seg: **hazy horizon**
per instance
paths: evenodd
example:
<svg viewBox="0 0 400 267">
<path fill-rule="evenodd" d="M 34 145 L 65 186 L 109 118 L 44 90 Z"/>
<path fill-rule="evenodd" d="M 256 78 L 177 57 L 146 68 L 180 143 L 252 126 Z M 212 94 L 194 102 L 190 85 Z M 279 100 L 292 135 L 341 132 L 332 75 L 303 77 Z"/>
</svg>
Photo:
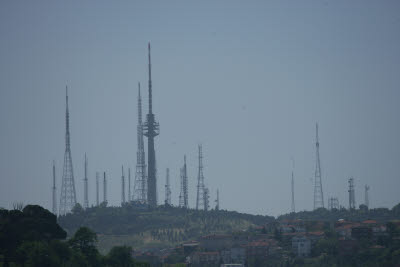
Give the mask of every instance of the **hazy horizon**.
<svg viewBox="0 0 400 267">
<path fill-rule="evenodd" d="M 275 216 L 291 211 L 290 180 L 294 161 L 296 211 L 313 209 L 313 181 L 315 166 L 315 122 L 319 123 L 320 151 L 324 200 L 327 208 L 328 197 L 337 196 L 341 206 L 348 207 L 348 177 L 355 177 L 357 207 L 364 202 L 364 185 L 370 185 L 370 207 L 391 207 L 399 203 L 400 173 L 397 168 L 400 160 L 400 104 L 400 50 L 400 4 L 395 1 L 307 1 L 301 2 L 277 1 L 244 3 L 240 1 L 230 1 L 191 3 L 181 1 L 161 2 L 122 2 L 94 1 L 42 2 L 2 1 L 0 5 L 0 121 L 1 125 L 0 176 L 0 207 L 11 208 L 14 202 L 38 204 L 51 210 L 52 160 L 56 160 L 57 178 L 57 207 L 59 203 L 65 142 L 65 85 L 69 87 L 71 145 L 77 201 L 83 203 L 84 153 L 88 156 L 89 178 L 89 204 L 95 204 L 95 173 L 106 171 L 108 175 L 108 196 L 110 205 L 117 206 L 121 201 L 121 166 L 131 168 L 133 185 L 136 160 L 137 94 L 139 81 L 142 86 L 143 114 L 147 114 L 147 43 L 152 42 L 153 113 L 160 124 L 160 135 L 155 138 L 158 176 L 158 203 L 163 205 L 166 168 L 170 168 L 173 206 L 178 204 L 179 188 L 179 170 L 187 154 L 189 182 L 189 207 L 195 207 L 195 188 L 197 180 L 197 145 L 203 144 L 205 182 L 210 190 L 210 203 L 213 208 L 217 187 L 220 193 L 220 208 L 242 212 Z"/>
</svg>

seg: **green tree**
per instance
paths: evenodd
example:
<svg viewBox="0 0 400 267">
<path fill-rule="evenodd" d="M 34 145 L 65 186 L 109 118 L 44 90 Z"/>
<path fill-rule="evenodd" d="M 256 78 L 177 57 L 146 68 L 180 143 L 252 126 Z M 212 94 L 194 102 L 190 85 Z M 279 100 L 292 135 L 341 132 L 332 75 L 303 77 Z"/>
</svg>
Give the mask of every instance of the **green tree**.
<svg viewBox="0 0 400 267">
<path fill-rule="evenodd" d="M 78 230 L 75 234 L 68 242 L 73 250 L 76 252 L 81 253 L 86 258 L 88 262 L 91 266 L 95 266 L 98 264 L 99 260 L 99 254 L 97 249 L 95 245 L 96 245 L 97 239 L 96 233 L 95 233 L 88 228 L 86 227 L 82 227 L 78 229 Z"/>
<path fill-rule="evenodd" d="M 107 256 L 107 263 L 109 266 L 122 267 L 129 267 L 134 266 L 134 262 L 131 255 L 132 251 L 132 248 L 128 246 L 116 246 L 111 249 Z"/>
</svg>

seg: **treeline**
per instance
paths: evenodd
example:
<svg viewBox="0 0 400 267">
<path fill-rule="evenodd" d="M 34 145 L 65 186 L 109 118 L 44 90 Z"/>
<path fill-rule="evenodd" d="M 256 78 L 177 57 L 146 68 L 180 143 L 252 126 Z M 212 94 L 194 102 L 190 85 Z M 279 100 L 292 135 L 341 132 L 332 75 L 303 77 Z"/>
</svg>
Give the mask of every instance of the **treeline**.
<svg viewBox="0 0 400 267">
<path fill-rule="evenodd" d="M 400 203 L 391 209 L 385 208 L 381 208 L 369 209 L 363 204 L 359 206 L 359 209 L 351 209 L 351 210 L 343 208 L 329 210 L 324 208 L 320 208 L 316 210 L 310 211 L 302 211 L 294 213 L 285 214 L 278 217 L 278 220 L 288 220 L 299 219 L 307 221 L 336 221 L 342 219 L 349 221 L 354 221 L 375 220 L 383 223 L 394 220 L 400 220 Z"/>
<path fill-rule="evenodd" d="M 85 227 L 79 228 L 76 232 L 69 240 L 65 240 L 68 234 L 58 225 L 56 216 L 40 206 L 33 205 L 29 205 L 24 208 L 19 210 L 0 210 L 0 260 L 1 266 L 26 266 L 39 267 L 63 266 L 67 267 L 71 266 L 108 266 L 112 267 L 121 266 L 129 267 L 134 266 L 149 266 L 148 264 L 136 262 L 131 258 L 132 248 L 125 246 L 115 247 L 105 256 L 101 255 L 96 248 L 97 236 L 93 231 Z"/>
<path fill-rule="evenodd" d="M 133 204 L 126 204 L 121 207 L 107 207 L 104 205 L 97 207 L 92 207 L 84 210 L 78 205 L 74 208 L 72 213 L 59 217 L 59 223 L 69 234 L 72 233 L 81 226 L 86 226 L 92 229 L 97 233 L 115 235 L 134 235 L 149 232 L 156 240 L 181 241 L 199 236 L 203 234 L 225 232 L 242 230 L 254 225 L 262 225 L 275 219 L 273 217 L 256 215 L 244 214 L 236 212 L 221 210 L 216 210 L 206 211 L 180 208 L 169 206 L 161 206 L 151 209 L 136 206 Z"/>
</svg>

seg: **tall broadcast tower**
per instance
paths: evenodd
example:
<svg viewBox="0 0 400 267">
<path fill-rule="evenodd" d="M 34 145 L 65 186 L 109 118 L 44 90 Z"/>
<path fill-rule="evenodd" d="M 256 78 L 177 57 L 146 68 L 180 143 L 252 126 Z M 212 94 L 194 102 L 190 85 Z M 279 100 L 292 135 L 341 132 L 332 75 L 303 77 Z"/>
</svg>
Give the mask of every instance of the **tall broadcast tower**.
<svg viewBox="0 0 400 267">
<path fill-rule="evenodd" d="M 142 105 L 140 87 L 140 82 L 138 85 L 138 114 L 137 137 L 137 158 L 135 178 L 134 185 L 134 199 L 144 204 L 147 200 L 147 188 L 146 169 L 145 156 L 144 145 L 143 134 L 142 111 Z"/>
<path fill-rule="evenodd" d="M 165 193 L 165 205 L 171 205 L 171 192 L 170 181 L 169 168 L 167 168 L 166 171 L 166 176 Z"/>
<path fill-rule="evenodd" d="M 201 208 L 205 209 L 205 200 L 204 196 L 205 192 L 204 180 L 203 169 L 203 162 L 202 145 L 199 145 L 198 148 L 198 164 L 199 164 L 198 168 L 198 172 L 197 191 L 196 205 L 196 209 L 197 211 L 200 207 Z"/>
<path fill-rule="evenodd" d="M 85 209 L 89 208 L 88 195 L 88 180 L 87 171 L 88 163 L 86 155 L 86 153 L 85 153 L 84 170 L 84 207 Z"/>
<path fill-rule="evenodd" d="M 149 77 L 148 85 L 149 93 L 149 112 L 147 115 L 147 120 L 144 125 L 144 129 L 145 131 L 144 135 L 148 138 L 148 168 L 147 191 L 147 201 L 149 206 L 153 207 L 157 206 L 157 192 L 156 169 L 156 160 L 154 144 L 154 139 L 159 133 L 159 124 L 155 121 L 155 117 L 152 111 L 152 91 L 151 68 L 150 43 L 148 45 L 148 55 L 149 65 L 148 63 Z"/>
<path fill-rule="evenodd" d="M 320 162 L 319 147 L 318 122 L 316 125 L 316 167 L 315 171 L 314 188 L 314 210 L 320 208 L 324 208 L 324 200 L 322 187 L 321 172 Z"/>
<path fill-rule="evenodd" d="M 68 89 L 66 86 L 66 124 L 65 145 L 65 149 L 64 160 L 62 181 L 60 203 L 60 209 L 59 214 L 64 215 L 70 212 L 76 203 L 76 194 L 74 180 L 72 160 L 71 154 L 70 143 L 69 117 L 68 100 Z"/>
<path fill-rule="evenodd" d="M 53 214 L 57 215 L 57 211 L 56 198 L 56 175 L 55 166 L 55 162 L 53 159 L 52 173 L 53 171 L 53 179 L 52 196 L 52 210 Z"/>
</svg>

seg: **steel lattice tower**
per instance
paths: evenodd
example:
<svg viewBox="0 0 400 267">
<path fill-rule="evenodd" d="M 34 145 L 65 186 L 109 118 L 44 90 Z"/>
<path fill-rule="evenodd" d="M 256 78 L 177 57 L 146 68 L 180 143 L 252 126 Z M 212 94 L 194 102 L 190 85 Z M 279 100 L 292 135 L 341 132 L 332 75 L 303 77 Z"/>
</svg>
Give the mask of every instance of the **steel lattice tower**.
<svg viewBox="0 0 400 267">
<path fill-rule="evenodd" d="M 87 171 L 88 163 L 86 155 L 86 153 L 85 153 L 84 170 L 84 209 L 89 208 L 88 193 L 88 178 Z"/>
<path fill-rule="evenodd" d="M 98 207 L 100 203 L 99 202 L 99 184 L 100 176 L 99 172 L 96 172 L 96 204 Z"/>
<path fill-rule="evenodd" d="M 217 188 L 217 196 L 215 201 L 216 203 L 215 210 L 217 210 L 218 212 L 220 204 L 219 203 L 219 191 Z"/>
<path fill-rule="evenodd" d="M 320 162 L 319 147 L 318 122 L 316 125 L 316 167 L 315 171 L 314 188 L 314 210 L 320 208 L 324 208 L 324 200 L 322 187 L 321 172 Z"/>
<path fill-rule="evenodd" d="M 179 206 L 185 208 L 189 208 L 188 201 L 188 179 L 187 175 L 186 158 L 186 154 L 184 157 L 184 164 L 180 171 L 181 185 L 181 189 L 179 199 Z"/>
<path fill-rule="evenodd" d="M 52 210 L 53 214 L 57 215 L 57 211 L 56 198 L 56 176 L 55 165 L 55 161 L 53 160 L 52 172 L 53 174 L 53 179 L 52 196 Z"/>
<path fill-rule="evenodd" d="M 354 178 L 352 177 L 348 179 L 349 187 L 349 191 L 348 189 L 349 197 L 349 209 L 355 209 L 356 204 L 355 201 L 355 195 L 354 182 Z"/>
<path fill-rule="evenodd" d="M 142 111 L 142 105 L 140 87 L 140 83 L 138 83 L 138 114 L 137 137 L 137 158 L 135 178 L 134 185 L 134 199 L 138 201 L 143 204 L 147 202 L 147 185 L 146 168 L 145 157 L 143 132 Z"/>
<path fill-rule="evenodd" d="M 337 197 L 332 197 L 328 198 L 328 209 L 332 210 L 335 209 L 339 209 L 339 202 Z"/>
<path fill-rule="evenodd" d="M 107 203 L 107 185 L 106 176 L 106 172 L 104 172 L 103 175 L 103 201 L 106 205 Z"/>
<path fill-rule="evenodd" d="M 154 139 L 159 133 L 159 124 L 155 121 L 155 117 L 152 111 L 152 91 L 151 68 L 150 43 L 148 45 L 148 57 L 149 65 L 148 63 L 149 77 L 148 85 L 149 93 L 149 112 L 147 115 L 147 119 L 144 125 L 144 129 L 145 131 L 144 135 L 148 138 L 148 161 L 147 194 L 147 202 L 149 206 L 153 207 L 157 206 L 157 183 L 156 160 L 154 144 Z"/>
<path fill-rule="evenodd" d="M 166 171 L 166 176 L 165 193 L 165 205 L 171 205 L 171 192 L 170 181 L 169 168 L 167 168 Z"/>
<path fill-rule="evenodd" d="M 295 205 L 294 190 L 294 173 L 292 170 L 291 181 L 291 212 L 294 213 L 295 213 Z"/>
<path fill-rule="evenodd" d="M 129 203 L 132 199 L 131 194 L 131 172 L 129 167 L 128 170 L 128 201 Z"/>
<path fill-rule="evenodd" d="M 369 191 L 370 187 L 367 185 L 365 185 L 365 204 L 368 209 L 369 207 Z"/>
<path fill-rule="evenodd" d="M 205 211 L 208 211 L 209 207 L 209 189 L 205 187 L 204 190 L 203 196 L 204 208 Z"/>
<path fill-rule="evenodd" d="M 124 169 L 122 165 L 122 169 L 121 184 L 121 188 L 122 186 L 121 191 L 122 189 L 121 194 L 121 204 L 124 204 L 126 202 L 125 195 L 125 182 Z"/>
<path fill-rule="evenodd" d="M 70 212 L 76 203 L 76 194 L 74 180 L 72 160 L 71 154 L 70 143 L 69 115 L 68 102 L 68 88 L 66 87 L 66 124 L 65 145 L 65 149 L 64 160 L 62 181 L 60 203 L 60 210 L 59 214 L 64 215 Z"/>
<path fill-rule="evenodd" d="M 202 145 L 199 145 L 198 148 L 198 172 L 197 191 L 196 206 L 196 210 L 200 209 L 199 208 L 199 207 L 205 209 L 204 193 L 205 191 L 204 179 L 203 170 L 203 162 Z"/>
</svg>

